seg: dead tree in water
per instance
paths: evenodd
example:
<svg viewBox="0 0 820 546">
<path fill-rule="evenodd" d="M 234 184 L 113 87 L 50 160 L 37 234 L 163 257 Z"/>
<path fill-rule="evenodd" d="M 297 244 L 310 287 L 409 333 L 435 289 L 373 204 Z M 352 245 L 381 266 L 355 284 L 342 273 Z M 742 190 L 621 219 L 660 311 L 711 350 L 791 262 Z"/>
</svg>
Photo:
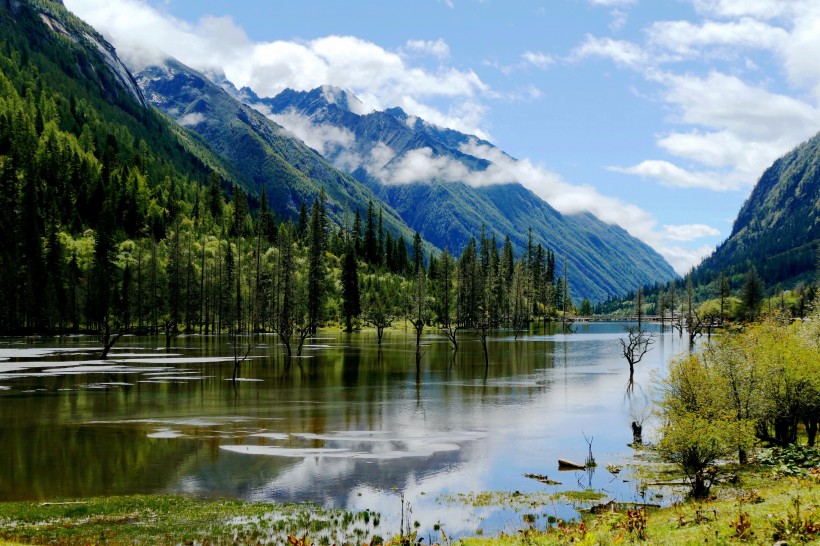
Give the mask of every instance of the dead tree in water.
<svg viewBox="0 0 820 546">
<path fill-rule="evenodd" d="M 123 334 L 122 330 L 118 329 L 118 331 L 112 335 L 111 330 L 111 322 L 109 316 L 104 316 L 104 326 L 103 335 L 100 342 L 103 344 L 103 349 L 101 353 L 100 359 L 103 360 L 107 359 L 108 353 L 113 346 Z"/>
<path fill-rule="evenodd" d="M 619 340 L 622 346 L 622 353 L 629 365 L 630 372 L 629 381 L 630 387 L 633 383 L 634 371 L 634 366 L 639 363 L 648 351 L 655 340 L 653 334 L 646 332 L 635 326 L 626 326 L 625 330 L 629 336 L 625 339 L 622 338 Z"/>
</svg>

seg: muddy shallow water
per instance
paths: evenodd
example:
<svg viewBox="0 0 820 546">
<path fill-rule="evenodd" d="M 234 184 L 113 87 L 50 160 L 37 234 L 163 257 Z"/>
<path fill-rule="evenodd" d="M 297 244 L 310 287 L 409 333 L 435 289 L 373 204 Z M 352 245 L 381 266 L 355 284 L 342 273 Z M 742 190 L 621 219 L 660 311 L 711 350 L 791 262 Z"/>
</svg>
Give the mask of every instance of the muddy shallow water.
<svg viewBox="0 0 820 546">
<path fill-rule="evenodd" d="M 310 501 L 328 506 L 379 511 L 384 529 L 397 528 L 402 494 L 425 529 L 442 521 L 449 534 L 516 529 L 524 512 L 568 518 L 575 514 L 572 502 L 552 500 L 516 509 L 457 501 L 458 494 L 492 491 L 546 494 L 592 487 L 621 502 L 646 500 L 627 471 L 615 476 L 604 468 L 631 456 L 631 414 L 646 412 L 651 370 L 662 369 L 669 358 L 686 350 L 686 342 L 667 330 L 637 367 L 635 393 L 626 395 L 628 369 L 620 351 L 623 324 L 577 324 L 577 332 L 564 335 L 553 327 L 536 327 L 517 341 L 505 331 L 490 339 L 490 367 L 486 371 L 480 343 L 468 333 L 462 334 L 459 353 L 453 354 L 444 336 L 428 334 L 421 377 L 415 375 L 413 335 L 402 330 L 387 332 L 380 351 L 374 333 L 326 331 L 310 341 L 301 359 L 286 360 L 275 336 L 258 337 L 236 383 L 231 381 L 234 350 L 228 337 L 181 336 L 166 353 L 163 338 L 122 337 L 104 362 L 97 359 L 99 345 L 95 337 L 0 339 L 0 499 L 8 500 L 163 492 L 274 501 Z M 558 472 L 558 457 L 584 462 L 589 450 L 583 434 L 590 438 L 598 466 L 594 472 Z M 526 473 L 545 474 L 562 485 L 546 485 L 522 476 Z"/>
</svg>

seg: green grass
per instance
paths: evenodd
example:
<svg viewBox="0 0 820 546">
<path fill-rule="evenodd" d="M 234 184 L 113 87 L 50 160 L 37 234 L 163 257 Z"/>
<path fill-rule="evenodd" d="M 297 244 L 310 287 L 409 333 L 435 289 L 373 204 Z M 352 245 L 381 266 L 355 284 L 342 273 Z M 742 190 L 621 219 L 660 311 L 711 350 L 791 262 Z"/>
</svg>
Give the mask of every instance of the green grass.
<svg viewBox="0 0 820 546">
<path fill-rule="evenodd" d="M 325 509 L 312 505 L 284 505 L 226 500 L 200 500 L 177 496 L 157 496 L 97 498 L 47 503 L 28 502 L 0 503 L 0 539 L 27 544 L 178 544 L 182 543 L 235 544 L 286 544 L 288 535 L 301 536 L 306 534 L 319 544 L 338 544 L 346 540 L 361 542 L 378 533 L 378 514 L 356 513 Z"/>
<path fill-rule="evenodd" d="M 712 544 L 773 544 L 779 540 L 789 544 L 820 544 L 820 478 L 815 474 L 807 474 L 797 477 L 787 477 L 775 473 L 768 467 L 749 467 L 739 470 L 733 483 L 714 488 L 712 497 L 703 501 L 690 500 L 662 509 L 637 510 L 627 513 L 587 514 L 578 522 L 567 523 L 561 522 L 548 523 L 518 534 L 464 539 L 458 543 L 462 546 L 494 546 L 586 544 L 604 545 L 627 544 L 665 545 Z"/>
</svg>

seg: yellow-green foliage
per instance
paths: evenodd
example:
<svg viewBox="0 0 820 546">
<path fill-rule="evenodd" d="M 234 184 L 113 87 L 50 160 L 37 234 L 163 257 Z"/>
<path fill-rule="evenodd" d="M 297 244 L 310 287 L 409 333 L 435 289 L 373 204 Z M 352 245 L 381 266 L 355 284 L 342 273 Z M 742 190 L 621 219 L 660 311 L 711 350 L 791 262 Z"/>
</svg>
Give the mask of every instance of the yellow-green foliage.
<svg viewBox="0 0 820 546">
<path fill-rule="evenodd" d="M 748 325 L 744 330 L 724 335 L 698 353 L 671 362 L 668 375 L 661 383 L 662 396 L 659 411 L 662 424 L 659 450 L 666 459 L 677 464 L 692 481 L 695 495 L 706 495 L 715 475 L 708 469 L 715 461 L 729 457 L 734 451 L 742 461 L 756 439 L 783 445 L 796 442 L 799 423 L 816 423 L 820 414 L 820 376 L 817 372 L 820 361 L 820 313 L 816 312 L 806 320 L 789 323 L 777 318 L 769 318 L 759 323 Z"/>
</svg>

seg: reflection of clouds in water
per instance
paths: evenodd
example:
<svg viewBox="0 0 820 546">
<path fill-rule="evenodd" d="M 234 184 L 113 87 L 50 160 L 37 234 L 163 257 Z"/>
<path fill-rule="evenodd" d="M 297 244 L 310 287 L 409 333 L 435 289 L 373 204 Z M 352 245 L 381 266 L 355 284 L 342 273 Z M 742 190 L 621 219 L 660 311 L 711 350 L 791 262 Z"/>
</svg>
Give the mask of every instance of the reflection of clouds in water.
<svg viewBox="0 0 820 546">
<path fill-rule="evenodd" d="M 175 438 L 184 437 L 185 435 L 181 433 L 167 428 L 163 428 L 158 430 L 155 432 L 147 434 L 147 438 L 162 439 L 171 439 Z"/>
<path fill-rule="evenodd" d="M 221 445 L 221 449 L 243 454 L 299 458 L 305 458 L 317 456 L 341 458 L 366 459 L 394 459 L 420 457 L 428 457 L 439 452 L 461 450 L 460 446 L 456 444 L 430 444 L 418 442 L 393 442 L 392 443 L 404 443 L 405 449 L 362 451 L 357 451 L 346 448 L 290 448 L 274 446 L 244 445 Z"/>
<path fill-rule="evenodd" d="M 38 358 L 46 356 L 64 353 L 88 353 L 90 348 L 28 348 L 22 349 L 10 348 L 0 348 L 0 357 L 5 358 Z"/>
</svg>

